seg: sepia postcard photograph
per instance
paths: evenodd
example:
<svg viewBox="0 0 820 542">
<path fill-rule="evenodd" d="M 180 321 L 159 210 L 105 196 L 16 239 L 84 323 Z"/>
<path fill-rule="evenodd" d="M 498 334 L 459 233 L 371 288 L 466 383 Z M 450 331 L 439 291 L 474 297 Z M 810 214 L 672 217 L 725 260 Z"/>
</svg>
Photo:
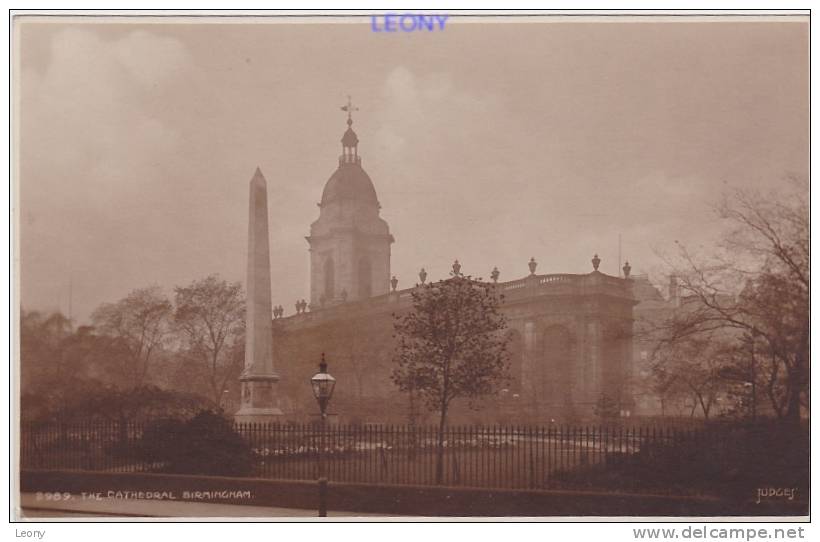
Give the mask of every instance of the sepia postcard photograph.
<svg viewBox="0 0 820 542">
<path fill-rule="evenodd" d="M 122 12 L 11 12 L 12 396 L 11 408 L 12 522 L 216 519 L 235 521 L 572 521 L 651 519 L 808 521 L 810 497 L 810 28 L 808 11 L 664 12 L 394 10 Z M 766 527 L 750 538 L 803 538 L 796 526 Z M 676 534 L 633 534 L 636 538 L 699 538 L 681 528 Z M 22 522 L 16 536 L 44 538 Z"/>
</svg>

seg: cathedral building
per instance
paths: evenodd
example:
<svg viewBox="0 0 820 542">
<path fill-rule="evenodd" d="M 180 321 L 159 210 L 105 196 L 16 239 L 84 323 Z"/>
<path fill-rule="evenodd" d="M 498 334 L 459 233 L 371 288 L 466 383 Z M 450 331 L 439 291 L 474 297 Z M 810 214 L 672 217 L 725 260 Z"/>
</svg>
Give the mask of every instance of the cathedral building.
<svg viewBox="0 0 820 542">
<path fill-rule="evenodd" d="M 273 310 L 273 365 L 281 370 L 279 391 L 286 418 L 296 421 L 317 410 L 308 383 L 323 352 L 338 383 L 330 409 L 343 423 L 400 422 L 407 420 L 409 402 L 391 381 L 394 317 L 411 309 L 411 288 L 399 289 L 390 269 L 391 247 L 394 241 L 387 223 L 381 216 L 376 187 L 362 166 L 358 140 L 348 106 L 348 118 L 338 165 L 323 188 L 317 220 L 311 224 L 308 239 L 310 258 L 310 301 L 297 300 L 296 313 L 285 317 L 281 304 Z M 497 268 L 490 275 L 504 296 L 502 308 L 512 335 L 510 354 L 511 382 L 498 395 L 481 401 L 479 411 L 457 404 L 450 423 L 471 423 L 576 421 L 593 418 L 604 397 L 628 415 L 632 405 L 630 386 L 633 360 L 632 337 L 634 297 L 629 265 L 624 265 L 624 279 L 599 272 L 600 258 L 593 256 L 589 274 L 537 273 L 537 261 L 531 258 L 522 277 L 507 282 L 499 281 Z M 412 283 L 426 282 L 424 269 Z"/>
</svg>

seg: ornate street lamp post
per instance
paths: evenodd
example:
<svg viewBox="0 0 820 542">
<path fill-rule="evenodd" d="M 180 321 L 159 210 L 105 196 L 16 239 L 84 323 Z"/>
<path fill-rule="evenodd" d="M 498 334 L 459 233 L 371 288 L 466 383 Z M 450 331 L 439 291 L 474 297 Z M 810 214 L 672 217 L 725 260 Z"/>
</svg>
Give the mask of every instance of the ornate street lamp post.
<svg viewBox="0 0 820 542">
<path fill-rule="evenodd" d="M 325 430 L 327 415 L 327 406 L 332 396 L 335 387 L 336 379 L 327 372 L 327 365 L 323 352 L 319 366 L 319 371 L 310 379 L 313 393 L 319 405 L 321 414 L 320 431 L 320 446 L 318 458 L 319 474 L 318 482 L 319 486 L 319 517 L 327 517 L 327 491 L 328 481 L 325 474 L 324 458 L 325 440 Z"/>
</svg>

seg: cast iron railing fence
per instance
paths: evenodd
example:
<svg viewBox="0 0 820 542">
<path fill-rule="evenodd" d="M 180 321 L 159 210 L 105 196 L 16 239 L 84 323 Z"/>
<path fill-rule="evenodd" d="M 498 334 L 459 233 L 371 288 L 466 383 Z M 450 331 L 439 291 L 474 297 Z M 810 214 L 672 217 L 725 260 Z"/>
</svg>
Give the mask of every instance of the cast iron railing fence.
<svg viewBox="0 0 820 542">
<path fill-rule="evenodd" d="M 248 444 L 252 453 L 252 476 L 278 479 L 315 480 L 319 474 L 321 451 L 325 473 L 331 482 L 454 486 L 522 489 L 581 488 L 594 487 L 595 480 L 617 471 L 624 473 L 624 466 L 657 466 L 658 457 L 666 464 L 679 453 L 681 462 L 701 450 L 709 451 L 692 459 L 716 469 L 726 468 L 738 460 L 737 454 L 743 447 L 732 430 L 722 426 L 683 429 L 651 427 L 561 426 L 537 427 L 530 426 L 448 427 L 444 430 L 441 480 L 437 479 L 438 428 L 384 425 L 329 425 L 324 428 L 315 424 L 234 424 L 234 429 Z M 21 427 L 20 468 L 117 472 L 165 472 L 169 465 L 161 460 L 147 460 L 141 451 L 144 447 L 143 432 L 150 423 L 93 422 L 61 425 L 25 424 Z"/>
</svg>

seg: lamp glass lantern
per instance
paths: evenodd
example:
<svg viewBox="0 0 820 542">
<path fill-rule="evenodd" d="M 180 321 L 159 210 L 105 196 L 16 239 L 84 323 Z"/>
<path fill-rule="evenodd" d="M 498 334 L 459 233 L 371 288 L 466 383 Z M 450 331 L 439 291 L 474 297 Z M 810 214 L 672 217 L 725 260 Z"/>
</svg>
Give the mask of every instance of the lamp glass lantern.
<svg viewBox="0 0 820 542">
<path fill-rule="evenodd" d="M 321 362 L 319 366 L 319 372 L 314 375 L 311 379 L 311 384 L 314 396 L 319 404 L 322 415 L 324 418 L 327 406 L 332 396 L 336 383 L 336 379 L 327 372 L 327 365 L 323 353 Z"/>
</svg>

